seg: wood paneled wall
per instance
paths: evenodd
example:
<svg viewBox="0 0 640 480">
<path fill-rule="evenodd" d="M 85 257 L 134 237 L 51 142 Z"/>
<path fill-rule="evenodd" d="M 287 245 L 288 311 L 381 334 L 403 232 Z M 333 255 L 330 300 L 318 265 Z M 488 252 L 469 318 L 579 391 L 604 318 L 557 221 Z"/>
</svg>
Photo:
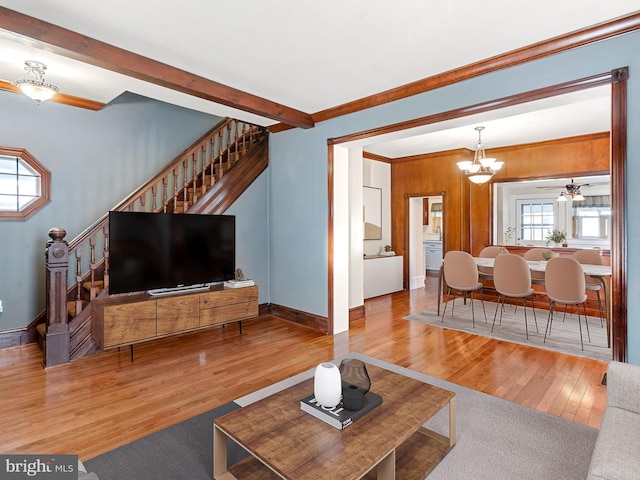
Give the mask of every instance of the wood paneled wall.
<svg viewBox="0 0 640 480">
<path fill-rule="evenodd" d="M 465 159 L 473 160 L 473 150 L 462 149 L 396 159 L 391 164 L 392 249 L 407 259 L 408 219 L 409 198 L 442 194 L 444 203 L 443 226 L 443 252 L 456 249 L 468 251 L 475 255 L 484 247 L 491 244 L 492 183 L 496 182 L 543 178 L 556 178 L 610 173 L 610 137 L 608 132 L 596 134 L 486 150 L 486 154 L 506 163 L 488 184 L 480 185 L 472 184 L 457 167 L 456 162 Z"/>
</svg>

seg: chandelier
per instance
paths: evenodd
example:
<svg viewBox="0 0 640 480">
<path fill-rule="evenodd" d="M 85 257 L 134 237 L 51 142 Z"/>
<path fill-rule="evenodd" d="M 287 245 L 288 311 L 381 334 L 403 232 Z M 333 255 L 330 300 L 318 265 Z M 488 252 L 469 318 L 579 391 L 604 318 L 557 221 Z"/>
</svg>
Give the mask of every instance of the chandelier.
<svg viewBox="0 0 640 480">
<path fill-rule="evenodd" d="M 23 93 L 39 103 L 48 100 L 56 94 L 59 89 L 55 86 L 44 81 L 44 74 L 47 67 L 43 63 L 31 60 L 26 60 L 24 69 L 28 74 L 16 81 L 15 84 Z"/>
<path fill-rule="evenodd" d="M 484 147 L 481 138 L 481 132 L 486 127 L 480 126 L 474 128 L 478 133 L 478 141 L 477 143 L 473 162 L 468 160 L 459 162 L 457 164 L 460 170 L 464 172 L 471 182 L 478 184 L 482 184 L 488 182 L 497 171 L 503 166 L 504 162 L 498 161 L 494 158 L 486 157 Z"/>
</svg>

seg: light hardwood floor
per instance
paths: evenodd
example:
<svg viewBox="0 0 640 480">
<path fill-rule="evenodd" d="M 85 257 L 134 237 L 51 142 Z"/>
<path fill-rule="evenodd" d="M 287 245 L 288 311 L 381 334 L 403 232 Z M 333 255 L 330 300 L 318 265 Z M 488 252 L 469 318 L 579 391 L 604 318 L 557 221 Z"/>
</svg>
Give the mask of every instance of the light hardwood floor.
<svg viewBox="0 0 640 480">
<path fill-rule="evenodd" d="M 350 331 L 330 337 L 271 315 L 244 322 L 241 336 L 236 324 L 135 346 L 135 362 L 131 363 L 128 349 L 113 351 L 44 370 L 41 366 L 41 351 L 34 345 L 0 350 L 0 453 L 75 453 L 85 460 L 213 408 L 338 356 L 356 351 L 564 418 L 598 428 L 606 401 L 606 388 L 600 385 L 605 363 L 443 329 L 403 320 L 403 316 L 436 305 L 435 280 L 430 278 L 427 288 L 410 292 L 406 291 L 370 300 L 365 303 L 366 318 L 352 323 Z"/>
</svg>

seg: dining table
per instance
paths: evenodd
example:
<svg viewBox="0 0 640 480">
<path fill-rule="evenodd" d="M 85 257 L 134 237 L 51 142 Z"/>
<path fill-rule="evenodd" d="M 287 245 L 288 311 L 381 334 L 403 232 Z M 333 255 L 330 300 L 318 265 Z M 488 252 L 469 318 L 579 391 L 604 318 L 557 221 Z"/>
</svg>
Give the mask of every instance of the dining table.
<svg viewBox="0 0 640 480">
<path fill-rule="evenodd" d="M 611 312 L 609 293 L 610 289 L 611 265 L 581 264 L 584 273 L 600 280 L 603 290 L 603 295 L 605 303 L 605 316 L 607 332 L 607 342 L 609 348 L 611 345 L 611 331 L 610 310 Z M 437 312 L 440 316 L 440 309 L 442 293 L 442 288 L 444 284 L 444 263 L 440 269 L 439 273 L 438 290 Z M 527 261 L 529 267 L 532 272 L 545 272 L 548 261 Z M 479 257 L 474 257 L 474 261 L 478 267 L 484 267 L 493 268 L 494 264 L 495 258 Z"/>
</svg>

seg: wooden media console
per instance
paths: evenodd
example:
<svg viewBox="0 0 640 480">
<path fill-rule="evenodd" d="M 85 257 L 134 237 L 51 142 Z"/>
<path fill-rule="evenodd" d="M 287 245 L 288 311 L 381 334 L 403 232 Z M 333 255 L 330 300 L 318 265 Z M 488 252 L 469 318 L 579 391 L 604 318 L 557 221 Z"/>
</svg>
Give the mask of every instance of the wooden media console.
<svg viewBox="0 0 640 480">
<path fill-rule="evenodd" d="M 176 293 L 169 296 L 155 297 L 145 293 L 96 299 L 92 306 L 92 337 L 104 349 L 125 346 L 182 333 L 203 329 L 232 322 L 239 322 L 241 331 L 241 321 L 258 316 L 258 286 L 226 289 L 221 286 L 215 286 L 206 291 L 195 293 Z"/>
</svg>

